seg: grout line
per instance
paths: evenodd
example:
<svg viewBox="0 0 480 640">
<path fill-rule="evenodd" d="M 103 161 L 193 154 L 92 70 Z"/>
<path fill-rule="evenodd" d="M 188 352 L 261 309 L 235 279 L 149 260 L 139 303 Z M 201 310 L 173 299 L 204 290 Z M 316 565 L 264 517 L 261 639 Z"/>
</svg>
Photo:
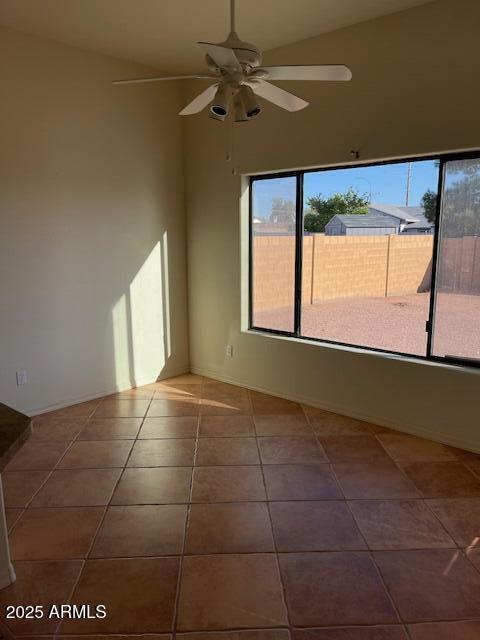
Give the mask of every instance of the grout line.
<svg viewBox="0 0 480 640">
<path fill-rule="evenodd" d="M 250 391 L 247 394 L 251 412 L 250 414 L 211 414 L 225 419 L 231 415 L 250 415 L 254 426 L 254 436 L 232 436 L 239 438 L 250 437 L 254 437 L 259 457 L 259 464 L 251 465 L 208 465 L 197 467 L 196 462 L 198 446 L 200 439 L 200 424 L 202 416 L 207 418 L 208 414 L 203 414 L 200 407 L 198 415 L 189 417 L 195 417 L 197 425 L 195 437 L 195 443 L 188 499 L 188 503 L 145 503 L 148 504 L 177 504 L 186 505 L 186 511 L 182 549 L 179 555 L 172 554 L 160 556 L 140 556 L 150 558 L 157 558 L 169 557 L 180 558 L 178 572 L 172 623 L 172 640 L 175 640 L 177 632 L 178 612 L 184 558 L 193 555 L 207 556 L 210 555 L 232 555 L 228 553 L 204 554 L 187 554 L 186 549 L 187 535 L 191 517 L 193 490 L 194 473 L 196 468 L 217 467 L 233 467 L 237 466 L 246 467 L 260 466 L 265 494 L 265 499 L 267 507 L 274 546 L 273 552 L 240 552 L 239 556 L 244 554 L 249 555 L 262 554 L 275 555 L 277 568 L 282 589 L 283 599 L 288 622 L 288 627 L 291 633 L 292 628 L 289 610 L 287 605 L 286 590 L 280 566 L 280 553 L 278 549 L 274 533 L 272 515 L 270 509 L 270 502 L 299 502 L 295 500 L 270 500 L 267 493 L 264 466 L 270 467 L 281 466 L 285 466 L 308 467 L 328 464 L 334 479 L 344 499 L 333 498 L 339 502 L 345 502 L 354 522 L 366 544 L 366 549 L 360 549 L 356 552 L 368 553 L 386 593 L 393 607 L 397 614 L 399 622 L 386 624 L 381 626 L 402 625 L 410 638 L 406 624 L 402 619 L 392 596 L 384 580 L 381 572 L 375 561 L 373 552 L 360 528 L 350 507 L 349 502 L 353 502 L 357 500 L 380 501 L 408 501 L 413 500 L 422 501 L 433 514 L 451 538 L 450 534 L 439 518 L 426 503 L 426 498 L 418 489 L 420 496 L 416 498 L 363 498 L 347 499 L 334 469 L 334 464 L 345 463 L 349 464 L 364 463 L 369 463 L 374 465 L 374 461 L 362 459 L 363 460 L 341 460 L 334 463 L 330 462 L 327 455 L 326 460 L 321 462 L 301 463 L 284 463 L 280 465 L 275 464 L 271 465 L 264 465 L 260 453 L 259 438 L 265 437 L 284 438 L 288 438 L 290 436 L 258 436 Z M 69 561 L 73 560 L 82 562 L 77 578 L 72 588 L 67 602 L 70 602 L 76 590 L 86 565 L 86 562 L 90 559 L 94 544 L 103 525 L 109 506 L 110 508 L 113 496 L 122 478 L 137 441 L 160 440 L 183 440 L 186 438 L 139 438 L 140 434 L 152 402 L 155 398 L 155 392 L 154 390 L 148 402 L 148 406 L 143 417 L 135 438 L 113 439 L 113 441 L 125 442 L 126 440 L 134 442 L 122 467 L 107 467 L 111 469 L 118 468 L 123 469 L 117 479 L 111 492 L 109 502 L 105 505 L 84 505 L 84 507 L 89 506 L 101 507 L 104 509 L 103 514 L 95 533 L 91 541 L 90 547 L 86 555 L 85 559 L 64 559 Z M 70 450 L 74 443 L 79 440 L 79 437 L 89 422 L 95 419 L 94 415 L 96 410 L 109 397 L 101 398 L 90 416 L 86 418 L 82 427 L 73 439 L 72 439 L 62 455 L 57 462 L 53 469 L 49 470 L 43 469 L 40 471 L 46 471 L 47 475 L 44 481 L 33 495 L 22 512 L 17 519 L 12 527 L 12 530 L 23 516 L 27 508 L 36 508 L 31 506 L 32 501 L 50 478 L 54 471 L 59 470 L 68 470 L 68 468 L 59 468 L 58 466 Z M 356 435 L 373 435 L 375 439 L 386 452 L 388 458 L 395 466 L 409 481 L 414 486 L 413 482 L 407 475 L 399 462 L 395 461 L 383 445 L 377 434 L 362 434 Z M 455 547 L 442 547 L 443 550 L 451 549 L 462 553 L 474 567 L 474 568 L 480 572 L 480 568 L 475 566 L 469 559 L 465 549 L 460 547 L 453 538 L 452 541 Z M 321 443 L 319 439 L 321 434 L 316 433 L 305 410 L 305 406 L 300 406 L 313 433 L 317 447 L 321 448 Z M 264 501 L 255 500 L 233 501 L 229 500 L 222 503 L 224 504 L 245 503 L 263 503 Z M 461 459 L 437 462 L 458 462 L 469 471 L 476 478 L 476 474 Z M 148 467 L 128 467 L 133 469 L 137 468 L 163 468 L 180 467 L 187 468 L 191 465 L 171 465 L 160 467 L 156 466 Z M 325 549 L 321 551 L 311 551 L 306 553 L 320 553 L 324 552 L 335 553 L 344 553 L 344 550 L 337 549 L 329 551 Z M 302 502 L 312 502 L 327 501 L 331 503 L 332 499 L 323 498 L 320 500 L 302 500 Z M 203 388 L 206 383 L 202 380 L 201 384 L 195 386 L 200 386 L 201 397 L 200 405 L 203 399 Z M 62 621 L 59 621 L 54 633 L 55 637 L 60 631 Z M 138 398 L 134 397 L 125 397 L 125 400 L 145 400 L 145 397 Z M 81 440 L 81 442 L 95 442 L 100 441 L 107 442 L 110 440 Z M 120 416 L 115 417 L 107 416 L 99 419 L 113 419 L 120 418 Z M 160 418 L 184 417 L 186 416 L 157 416 Z M 222 504 L 217 502 L 194 503 L 196 504 Z M 220 439 L 231 436 L 206 436 Z M 119 558 L 106 557 L 101 560 L 114 560 Z M 84 470 L 84 467 L 74 467 L 73 470 Z M 12 471 L 27 471 L 27 469 L 12 469 Z M 39 507 L 42 508 L 65 508 L 62 506 L 57 507 Z M 443 499 L 448 498 L 448 496 L 441 496 L 436 499 Z M 69 508 L 78 508 L 82 505 L 66 507 Z M 301 551 L 288 551 L 287 553 L 298 553 Z M 415 549 L 411 547 L 407 549 L 402 549 L 409 551 Z M 288 415 L 286 414 L 265 414 L 268 415 Z M 285 629 L 285 627 L 276 627 L 275 629 Z M 37 561 L 40 562 L 45 562 L 45 558 Z M 454 496 L 453 499 L 459 498 L 462 496 Z M 139 558 L 139 556 L 131 556 L 131 558 Z M 471 499 L 474 496 L 464 496 Z M 421 462 L 435 462 L 426 460 Z M 197 630 L 196 633 L 202 633 L 202 631 Z M 371 625 L 357 625 L 360 626 L 373 626 Z M 433 547 L 425 547 L 425 549 L 430 549 Z M 292 436 L 295 437 L 300 438 L 303 436 Z M 302 628 L 300 624 L 296 628 Z M 53 441 L 41 441 L 44 442 L 55 442 Z M 91 467 L 94 469 L 100 468 L 98 467 Z M 7 507 L 12 509 L 17 507 Z M 119 634 L 109 634 L 114 636 Z M 388 551 L 397 551 L 398 549 Z M 24 561 L 15 561 L 20 563 Z M 313 625 L 318 627 L 322 625 Z M 354 437 L 355 434 L 350 434 Z M 226 631 L 223 630 L 218 633 Z"/>
<path fill-rule="evenodd" d="M 195 443 L 188 497 L 183 536 L 183 540 L 179 563 L 176 589 L 172 620 L 172 636 L 171 640 L 176 640 L 179 606 L 181 588 L 181 584 L 183 576 L 183 566 L 187 541 L 188 529 L 190 522 L 190 515 L 192 506 L 193 488 L 193 483 L 200 428 L 200 410 L 197 419 L 197 423 Z M 201 399 L 203 399 L 203 383 L 202 381 L 200 392 Z"/>
<path fill-rule="evenodd" d="M 84 568 L 86 563 L 86 559 L 80 559 L 81 565 L 77 576 L 73 583 L 72 587 L 66 599 L 66 604 L 70 604 L 72 598 L 78 584 Z M 52 634 L 53 638 L 56 638 L 60 631 L 61 626 L 64 621 L 60 618 Z M 70 558 L 68 561 L 72 561 Z"/>
<path fill-rule="evenodd" d="M 260 462 L 260 470 L 266 499 L 266 503 L 274 549 L 276 561 L 276 565 L 279 577 L 282 594 L 282 598 L 285 609 L 286 617 L 290 638 L 292 638 L 293 625 L 290 619 L 290 613 L 287 602 L 287 598 L 286 587 L 281 570 L 280 563 L 279 553 L 275 536 L 269 498 L 267 490 L 260 449 L 257 438 L 256 437 L 257 450 Z"/>
<path fill-rule="evenodd" d="M 343 549 L 342 548 L 307 550 L 304 548 L 285 551 L 221 551 L 207 552 L 175 553 L 134 556 L 129 555 L 113 556 L 103 556 L 86 558 L 82 557 L 62 558 L 57 557 L 36 559 L 23 559 L 14 561 L 17 564 L 41 564 L 47 562 L 83 562 L 89 560 L 113 561 L 120 560 L 133 560 L 167 558 L 178 559 L 183 556 L 188 557 L 222 556 L 269 555 L 297 555 L 301 554 L 306 555 L 320 555 L 324 554 L 337 555 L 342 555 L 351 553 L 362 554 L 366 555 L 370 552 L 390 553 L 418 551 L 447 551 L 463 553 L 465 549 L 459 549 L 456 547 L 431 547 L 421 548 L 371 549 L 367 547 Z M 254 505 L 263 504 L 267 505 L 268 501 L 261 501 L 247 503 Z M 219 503 L 207 503 L 210 505 L 215 505 Z"/>
<path fill-rule="evenodd" d="M 395 612 L 400 623 L 405 626 L 405 623 L 401 617 L 400 612 L 392 595 L 389 590 L 381 572 L 375 561 L 373 552 L 368 542 L 353 513 L 342 489 L 341 489 L 344 496 L 344 500 L 347 508 L 361 536 L 365 543 L 367 552 L 377 575 L 387 597 L 390 601 L 392 607 Z M 335 472 L 332 467 L 332 473 L 336 476 Z"/>
<path fill-rule="evenodd" d="M 76 580 L 73 586 L 66 603 L 70 604 L 79 583 L 87 562 L 89 559 L 97 537 L 104 522 L 107 512 L 116 489 L 123 474 L 123 470 L 119 475 L 112 489 L 109 500 L 106 505 L 101 505 L 104 509 L 102 517 L 92 538 L 89 548 L 82 561 L 82 565 Z M 57 627 L 55 628 L 54 637 L 55 639 L 59 633 L 63 621 L 59 620 Z M 126 459 L 123 469 L 125 469 L 128 461 L 133 450 L 133 444 Z M 144 416 L 141 424 L 134 442 L 135 444 L 142 425 L 145 418 Z M 151 401 L 150 399 L 145 415 L 148 411 Z M 89 417 L 91 419 L 95 412 Z M 97 407 L 101 404 L 102 400 Z"/>
</svg>

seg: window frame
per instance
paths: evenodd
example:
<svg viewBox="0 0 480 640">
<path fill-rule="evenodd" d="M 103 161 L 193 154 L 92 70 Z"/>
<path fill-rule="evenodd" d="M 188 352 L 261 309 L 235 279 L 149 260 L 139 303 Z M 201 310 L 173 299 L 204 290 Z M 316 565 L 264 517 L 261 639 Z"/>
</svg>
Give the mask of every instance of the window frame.
<svg viewBox="0 0 480 640">
<path fill-rule="evenodd" d="M 439 250 L 442 196 L 444 191 L 445 164 L 451 161 L 480 158 L 480 149 L 466 151 L 448 152 L 401 157 L 393 159 L 337 164 L 292 171 L 282 171 L 248 176 L 248 289 L 248 331 L 252 331 L 296 339 L 301 341 L 352 348 L 367 352 L 384 354 L 426 362 L 480 369 L 480 360 L 449 356 L 437 356 L 432 353 L 435 324 L 435 295 Z M 305 174 L 332 170 L 406 163 L 427 160 L 439 160 L 436 213 L 433 238 L 432 265 L 432 274 L 429 309 L 429 315 L 425 328 L 427 335 L 426 355 L 421 355 L 320 338 L 304 336 L 301 332 L 302 282 L 303 226 L 304 222 L 303 189 L 303 181 Z M 296 209 L 294 309 L 294 332 L 257 326 L 253 322 L 253 184 L 257 181 L 288 177 L 296 177 Z"/>
</svg>

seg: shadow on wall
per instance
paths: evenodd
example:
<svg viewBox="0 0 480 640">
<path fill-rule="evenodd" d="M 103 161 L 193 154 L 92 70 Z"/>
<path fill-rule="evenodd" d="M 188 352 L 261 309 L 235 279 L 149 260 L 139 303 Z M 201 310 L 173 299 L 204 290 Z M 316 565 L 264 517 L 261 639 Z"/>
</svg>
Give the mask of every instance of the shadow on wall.
<svg viewBox="0 0 480 640">
<path fill-rule="evenodd" d="M 431 288 L 432 274 L 432 259 L 430 259 L 429 263 L 426 269 L 423 277 L 417 289 L 417 293 L 424 293 L 429 292 Z"/>
</svg>

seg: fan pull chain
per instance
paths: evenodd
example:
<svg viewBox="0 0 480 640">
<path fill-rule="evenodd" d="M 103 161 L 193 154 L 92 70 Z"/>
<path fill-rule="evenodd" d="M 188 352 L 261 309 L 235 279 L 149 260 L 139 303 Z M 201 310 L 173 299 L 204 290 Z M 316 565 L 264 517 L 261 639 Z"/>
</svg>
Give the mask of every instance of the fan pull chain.
<svg viewBox="0 0 480 640">
<path fill-rule="evenodd" d="M 235 159 L 234 148 L 234 123 L 233 119 L 230 119 L 230 128 L 229 145 L 229 149 L 226 156 L 226 160 L 231 163 L 231 171 L 232 175 L 236 175 Z"/>
</svg>

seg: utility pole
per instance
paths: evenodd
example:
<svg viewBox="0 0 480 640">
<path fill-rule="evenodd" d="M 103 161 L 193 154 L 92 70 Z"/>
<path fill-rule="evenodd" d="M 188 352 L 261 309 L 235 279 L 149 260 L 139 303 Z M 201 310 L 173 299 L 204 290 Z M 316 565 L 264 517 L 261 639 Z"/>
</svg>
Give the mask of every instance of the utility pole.
<svg viewBox="0 0 480 640">
<path fill-rule="evenodd" d="M 405 202 L 405 206 L 409 206 L 410 185 L 412 167 L 412 163 L 410 161 L 408 164 L 407 170 L 406 191 Z"/>
</svg>

